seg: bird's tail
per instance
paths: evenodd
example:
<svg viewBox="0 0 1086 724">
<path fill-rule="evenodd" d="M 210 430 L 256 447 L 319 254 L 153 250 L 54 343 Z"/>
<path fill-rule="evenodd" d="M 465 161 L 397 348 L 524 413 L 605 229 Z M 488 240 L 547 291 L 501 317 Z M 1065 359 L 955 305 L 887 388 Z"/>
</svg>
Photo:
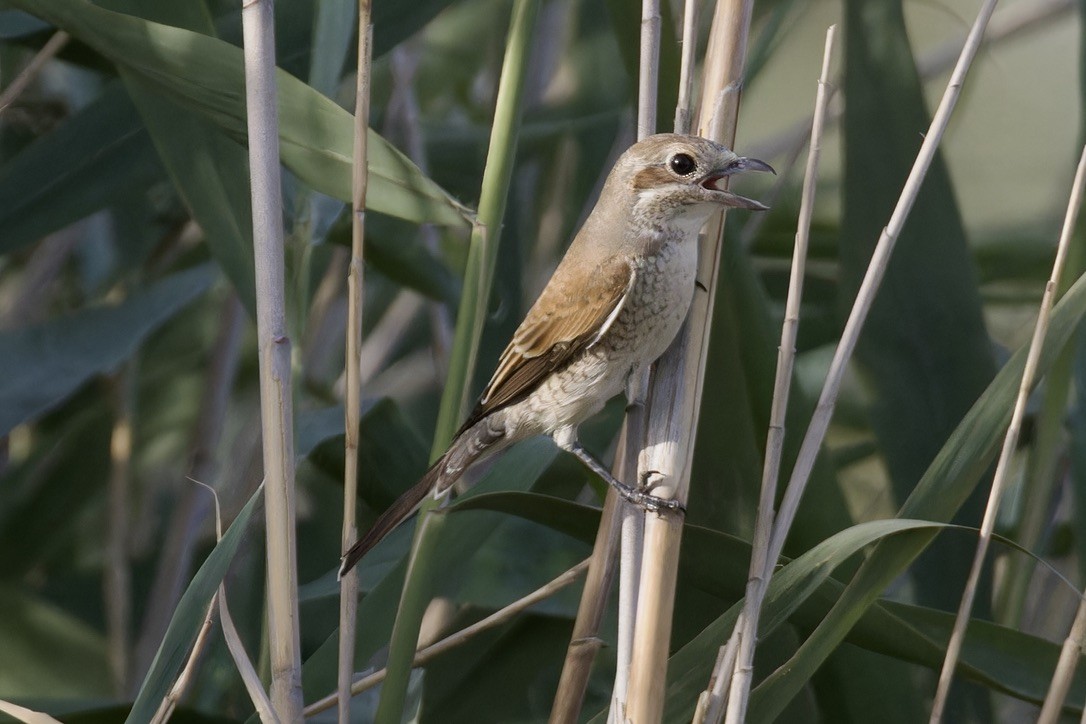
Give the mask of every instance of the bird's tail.
<svg viewBox="0 0 1086 724">
<path fill-rule="evenodd" d="M 426 472 L 418 482 L 406 491 L 385 511 L 380 515 L 373 525 L 348 551 L 342 558 L 338 576 L 340 578 L 353 568 L 369 550 L 374 547 L 405 520 L 415 513 L 422 501 L 434 488 L 445 469 L 447 452 Z"/>
<path fill-rule="evenodd" d="M 380 515 L 373 525 L 350 549 L 342 558 L 339 573 L 340 578 L 354 567 L 365 554 L 415 512 L 425 497 L 433 490 L 438 494 L 448 490 L 472 463 L 508 445 L 503 428 L 492 429 L 487 418 L 460 432 L 447 451 L 433 464 L 417 483 L 401 495 L 385 512 Z"/>
</svg>

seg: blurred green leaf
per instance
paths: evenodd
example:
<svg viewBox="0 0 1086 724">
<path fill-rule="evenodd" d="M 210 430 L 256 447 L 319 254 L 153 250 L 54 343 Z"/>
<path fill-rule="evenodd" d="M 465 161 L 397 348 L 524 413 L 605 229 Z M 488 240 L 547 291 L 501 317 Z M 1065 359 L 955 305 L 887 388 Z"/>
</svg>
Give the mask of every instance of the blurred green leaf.
<svg viewBox="0 0 1086 724">
<path fill-rule="evenodd" d="M 208 269 L 201 267 L 175 274 L 131 296 L 124 302 L 115 306 L 92 307 L 30 328 L 0 333 L 0 435 L 4 435 L 17 425 L 53 407 L 75 391 L 91 376 L 108 371 L 133 354 L 143 339 L 206 291 L 213 279 Z"/>
<path fill-rule="evenodd" d="M 179 103 L 206 116 L 238 140 L 246 138 L 243 61 L 241 49 L 211 37 L 105 10 L 82 0 L 11 0 L 12 4 L 61 27 L 119 65 L 127 67 Z M 282 162 L 316 190 L 345 201 L 350 199 L 353 120 L 348 112 L 295 77 L 280 70 L 277 74 Z M 458 226 L 464 224 L 465 209 L 425 176 L 407 158 L 370 129 L 368 206 L 376 210 L 411 220 Z"/>
<path fill-rule="evenodd" d="M 244 536 L 253 513 L 262 500 L 263 486 L 253 495 L 231 524 L 221 539 L 202 564 L 183 594 L 175 610 L 164 638 L 145 677 L 126 721 L 133 724 L 150 721 L 162 700 L 174 683 L 188 657 L 190 649 L 207 615 L 208 606 L 224 577 Z"/>
<path fill-rule="evenodd" d="M 25 589 L 6 583 L 0 585 L 0 637 L 5 643 L 0 649 L 0 698 L 24 700 L 36 697 L 52 699 L 109 696 L 112 686 L 104 637 L 85 623 Z"/>
<path fill-rule="evenodd" d="M 108 414 L 104 403 L 96 406 L 76 405 L 66 415 L 63 407 L 57 414 L 58 423 L 53 430 L 53 420 L 46 420 L 34 430 L 41 443 L 28 458 L 10 467 L 0 479 L 0 549 L 5 552 L 0 558 L 0 576 L 13 581 L 23 580 L 30 572 L 42 566 L 66 568 L 71 566 L 67 552 L 79 548 L 80 520 L 99 504 L 108 477 L 110 429 Z M 49 591 L 53 600 L 75 615 L 92 620 L 99 614 L 100 599 L 86 600 L 79 582 L 58 581 L 57 589 Z"/>
<path fill-rule="evenodd" d="M 0 255 L 22 247 L 101 209 L 122 196 L 143 191 L 164 174 L 149 139 L 123 87 L 113 82 L 88 106 L 69 118 L 54 131 L 35 142 L 0 168 L 0 227 L 5 231 L 0 237 Z"/>
<path fill-rule="evenodd" d="M 123 64 L 119 69 L 121 77 L 149 132 L 156 148 L 176 187 L 203 231 L 209 247 L 251 315 L 255 319 L 255 288 L 250 201 L 248 157 L 245 149 L 229 138 L 211 122 L 156 92 L 155 86 Z M 155 20 L 209 35 L 214 33 L 212 22 L 202 2 L 158 3 L 137 6 L 133 0 L 111 0 L 106 6 L 117 11 L 134 11 L 141 8 Z"/>
<path fill-rule="evenodd" d="M 49 25 L 29 14 L 17 11 L 4 10 L 0 12 L 0 38 L 8 40 L 44 31 L 49 29 Z"/>
</svg>

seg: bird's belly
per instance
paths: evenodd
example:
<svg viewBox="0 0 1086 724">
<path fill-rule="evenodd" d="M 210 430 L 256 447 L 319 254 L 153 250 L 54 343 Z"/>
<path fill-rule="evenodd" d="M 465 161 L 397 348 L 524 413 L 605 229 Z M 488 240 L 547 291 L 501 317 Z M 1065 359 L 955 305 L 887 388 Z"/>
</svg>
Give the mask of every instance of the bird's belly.
<svg viewBox="0 0 1086 724">
<path fill-rule="evenodd" d="M 507 434 L 519 440 L 537 434 L 548 434 L 568 426 L 575 426 L 600 410 L 608 400 L 623 391 L 628 368 L 603 349 L 597 347 L 590 350 L 563 369 L 550 375 L 524 399 L 502 411 Z"/>
</svg>

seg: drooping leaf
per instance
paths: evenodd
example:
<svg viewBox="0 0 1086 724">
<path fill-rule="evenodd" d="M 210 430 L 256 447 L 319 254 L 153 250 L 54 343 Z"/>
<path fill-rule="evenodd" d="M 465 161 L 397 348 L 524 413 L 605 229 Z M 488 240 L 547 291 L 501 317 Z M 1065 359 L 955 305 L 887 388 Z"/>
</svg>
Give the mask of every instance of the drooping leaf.
<svg viewBox="0 0 1086 724">
<path fill-rule="evenodd" d="M 245 534 L 252 515 L 262 500 L 263 486 L 251 497 L 206 559 L 184 592 L 174 612 L 165 636 L 143 681 L 138 694 L 126 721 L 130 724 L 136 724 L 150 720 L 187 660 L 190 649 L 207 614 L 208 605 L 223 579 Z"/>
</svg>

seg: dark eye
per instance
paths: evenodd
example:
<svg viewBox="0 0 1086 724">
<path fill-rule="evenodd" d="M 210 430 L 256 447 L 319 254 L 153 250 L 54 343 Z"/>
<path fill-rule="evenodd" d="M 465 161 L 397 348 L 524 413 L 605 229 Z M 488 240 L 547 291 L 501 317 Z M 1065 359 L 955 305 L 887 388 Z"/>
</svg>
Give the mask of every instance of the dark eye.
<svg viewBox="0 0 1086 724">
<path fill-rule="evenodd" d="M 678 153 L 669 159 L 669 165 L 672 171 L 681 176 L 685 176 L 693 172 L 696 168 L 696 162 L 690 155 L 683 153 Z"/>
</svg>

